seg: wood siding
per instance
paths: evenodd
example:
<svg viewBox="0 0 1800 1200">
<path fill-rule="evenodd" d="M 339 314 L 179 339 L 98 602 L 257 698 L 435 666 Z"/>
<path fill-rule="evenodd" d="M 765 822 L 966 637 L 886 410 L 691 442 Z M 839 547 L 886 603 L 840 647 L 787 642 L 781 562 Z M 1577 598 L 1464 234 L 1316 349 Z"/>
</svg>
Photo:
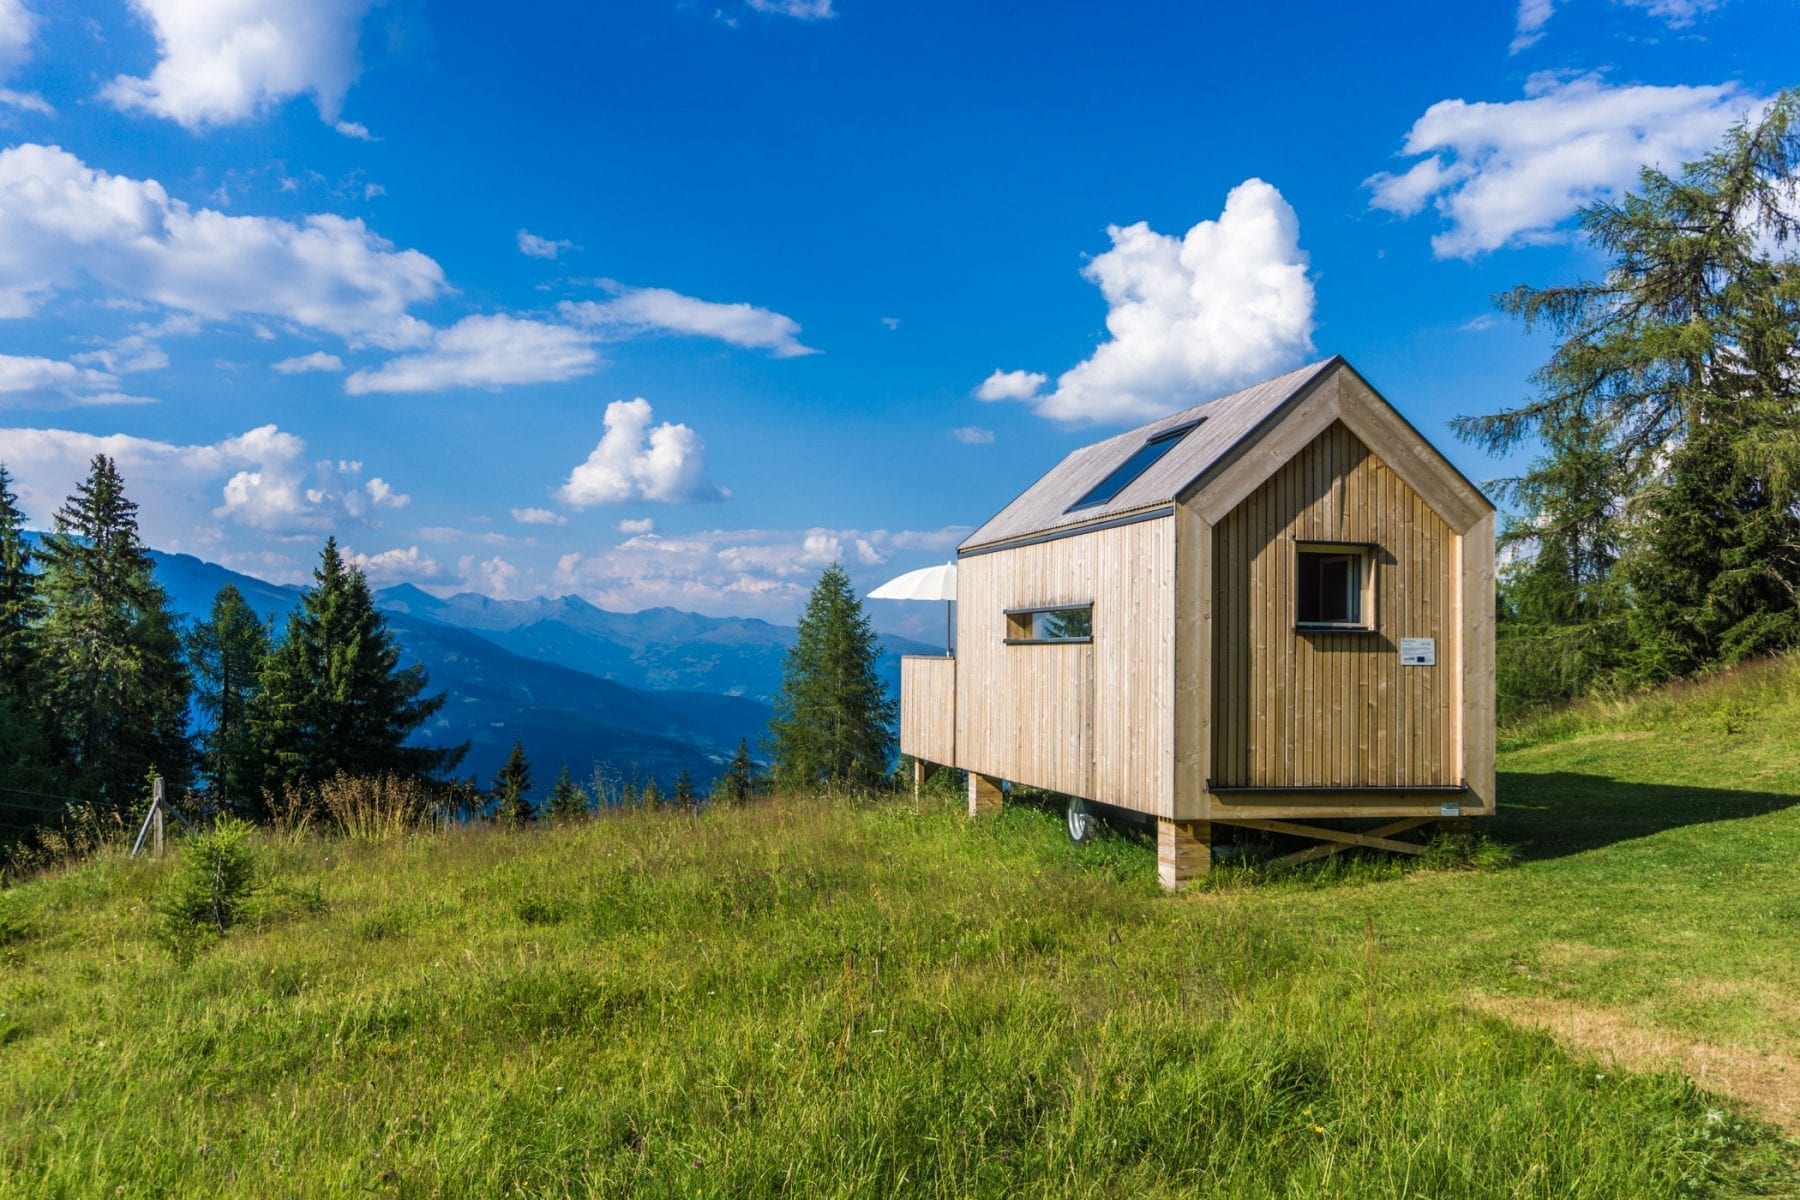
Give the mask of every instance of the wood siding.
<svg viewBox="0 0 1800 1200">
<path fill-rule="evenodd" d="M 1464 574 L 1463 541 L 1429 505 L 1340 422 L 1332 423 L 1212 527 L 1212 628 L 1211 783 L 1218 787 L 1408 788 L 1459 784 L 1462 780 L 1460 721 L 1464 698 L 1458 681 L 1464 625 L 1458 607 Z M 1295 630 L 1296 542 L 1369 543 L 1375 546 L 1374 632 L 1307 632 Z M 1399 666 L 1399 639 L 1436 638 L 1436 666 Z M 1205 535 L 1204 521 L 1185 526 Z"/>
<path fill-rule="evenodd" d="M 1012 549 L 964 557 L 958 562 L 957 766 L 995 777 L 1161 815 L 1171 812 L 1174 655 L 1173 640 L 1174 517 L 1163 517 Z M 1006 645 L 1006 610 L 1092 602 L 1094 633 L 1091 643 Z"/>
<path fill-rule="evenodd" d="M 901 659 L 900 747 L 902 752 L 929 763 L 944 765 L 955 765 L 956 709 L 955 705 L 956 659 L 946 656 L 909 656 Z"/>
</svg>

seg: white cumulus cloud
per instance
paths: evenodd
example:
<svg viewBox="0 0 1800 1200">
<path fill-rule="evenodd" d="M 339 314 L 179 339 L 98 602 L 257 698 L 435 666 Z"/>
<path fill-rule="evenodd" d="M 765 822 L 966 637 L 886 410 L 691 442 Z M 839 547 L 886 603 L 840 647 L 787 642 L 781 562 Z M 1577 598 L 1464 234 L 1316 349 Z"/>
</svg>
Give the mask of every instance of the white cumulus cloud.
<svg viewBox="0 0 1800 1200">
<path fill-rule="evenodd" d="M 1231 190 L 1219 218 L 1198 222 L 1181 237 L 1157 233 L 1145 223 L 1108 227 L 1113 247 L 1090 261 L 1083 274 L 1100 288 L 1108 304 L 1106 324 L 1111 336 L 1091 357 L 1060 375 L 1053 390 L 1039 391 L 1032 372 L 996 372 L 976 390 L 981 398 L 1017 398 L 1031 404 L 1039 414 L 1063 422 L 1141 421 L 1206 399 L 1290 367 L 1312 351 L 1314 292 L 1300 244 L 1297 216 L 1276 188 L 1254 177 Z"/>
<path fill-rule="evenodd" d="M 781 358 L 809 355 L 818 351 L 799 342 L 800 325 L 786 315 L 745 303 L 720 303 L 702 300 L 664 288 L 630 288 L 611 281 L 601 281 L 615 296 L 607 301 L 564 302 L 559 308 L 566 318 L 605 335 L 627 336 L 637 333 L 657 331 L 707 337 L 745 348 L 767 350 Z"/>
<path fill-rule="evenodd" d="M 344 555 L 346 561 L 360 569 L 369 581 L 376 584 L 388 584 L 400 582 L 426 582 L 440 579 L 444 575 L 437 561 L 415 545 L 402 548 L 394 548 L 368 555 L 345 546 Z"/>
<path fill-rule="evenodd" d="M 0 456 L 17 478 L 26 513 L 40 528 L 87 471 L 94 454 L 115 458 L 130 497 L 139 504 L 145 540 L 164 549 L 206 552 L 220 544 L 223 523 L 284 536 L 319 535 L 373 522 L 375 509 L 402 507 L 408 500 L 377 477 L 364 481 L 358 460 L 313 460 L 301 438 L 270 424 L 215 443 L 182 445 L 123 434 L 98 435 L 61 429 L 0 428 Z"/>
<path fill-rule="evenodd" d="M 686 425 L 665 422 L 652 428 L 652 407 L 644 398 L 609 403 L 604 416 L 605 433 L 587 460 L 575 468 L 556 496 L 564 503 L 579 508 L 630 501 L 680 503 L 724 499 L 730 494 L 712 484 L 706 477 L 704 447 L 696 433 Z"/>
<path fill-rule="evenodd" d="M 1017 400 L 1029 400 L 1036 396 L 1048 381 L 1048 376 L 1042 373 L 1020 370 L 1004 371 L 997 369 L 973 391 L 977 398 L 986 401 Z"/>
<path fill-rule="evenodd" d="M 206 320 L 265 317 L 335 334 L 350 343 L 402 348 L 427 340 L 431 328 L 407 312 L 409 306 L 435 297 L 446 287 L 442 270 L 434 260 L 414 250 L 399 250 L 354 219 L 318 213 L 294 222 L 267 217 L 232 216 L 172 199 L 160 184 L 98 171 L 58 147 L 27 143 L 0 151 L 0 317 L 33 316 L 51 296 L 93 279 L 120 299 L 158 305 Z"/>
<path fill-rule="evenodd" d="M 895 568 L 885 565 L 898 553 L 942 555 L 970 533 L 968 525 L 929 530 L 865 530 L 828 528 L 708 530 L 667 537 L 627 526 L 620 531 L 631 535 L 614 548 L 591 553 L 573 552 L 561 556 L 551 583 L 558 588 L 576 591 L 601 607 L 625 611 L 656 605 L 671 605 L 707 612 L 740 615 L 751 612 L 786 620 L 804 599 L 823 566 L 839 560 L 852 572 L 862 593 L 886 579 Z"/>
<path fill-rule="evenodd" d="M 951 436 L 960 442 L 967 445 L 984 445 L 993 443 L 995 439 L 994 431 L 976 426 L 960 426 L 950 430 Z"/>
<path fill-rule="evenodd" d="M 655 527 L 655 521 L 649 517 L 639 519 L 623 519 L 618 522 L 615 527 L 617 531 L 629 535 L 639 535 L 653 532 Z"/>
<path fill-rule="evenodd" d="M 1430 205 L 1447 226 L 1431 240 L 1438 258 L 1468 258 L 1509 245 L 1542 243 L 1567 237 L 1561 226 L 1585 204 L 1614 197 L 1634 184 L 1643 164 L 1670 171 L 1715 147 L 1726 128 L 1766 104 L 1734 84 L 1699 86 L 1610 86 L 1593 74 L 1571 79 L 1540 72 L 1527 80 L 1524 99 L 1507 102 L 1442 101 L 1431 106 L 1407 133 L 1402 154 L 1423 158 L 1402 174 L 1379 173 L 1368 179 L 1372 206 L 1410 218 Z"/>
<path fill-rule="evenodd" d="M 419 352 L 396 358 L 378 368 L 353 372 L 346 381 L 346 390 L 352 394 L 433 392 L 458 387 L 496 388 L 500 386 L 564 381 L 591 373 L 600 361 L 587 336 L 569 326 L 500 314 L 469 316 L 434 334 L 431 346 Z"/>
<path fill-rule="evenodd" d="M 548 260 L 556 260 L 563 251 L 576 248 L 573 242 L 561 239 L 547 239 L 520 228 L 516 235 L 517 246 L 521 253 L 531 257 Z"/>
<path fill-rule="evenodd" d="M 336 125 L 345 95 L 361 71 L 357 48 L 360 22 L 370 0 L 130 0 L 133 10 L 152 28 L 160 59 L 147 77 L 117 76 L 101 93 L 113 105 L 171 119 L 191 130 L 249 120 L 301 93 L 311 95 L 323 119 Z"/>
<path fill-rule="evenodd" d="M 305 355 L 287 358 L 274 363 L 271 368 L 281 374 L 294 374 L 312 372 L 340 372 L 344 370 L 344 365 L 341 359 L 336 355 L 320 351 L 316 351 Z"/>
<path fill-rule="evenodd" d="M 514 520 L 522 524 L 548 526 L 561 526 L 567 524 L 567 518 L 551 510 L 539 507 L 510 508 L 510 514 Z"/>
<path fill-rule="evenodd" d="M 42 357 L 0 354 L 0 403 L 9 399 L 54 398 L 64 401 L 116 388 L 119 380 L 113 375 L 69 362 Z"/>
<path fill-rule="evenodd" d="M 21 0 L 0 0 L 0 85 L 30 60 L 38 25 L 37 15 Z M 0 86 L 0 104 L 50 115 L 55 112 L 39 94 L 19 91 Z"/>
</svg>

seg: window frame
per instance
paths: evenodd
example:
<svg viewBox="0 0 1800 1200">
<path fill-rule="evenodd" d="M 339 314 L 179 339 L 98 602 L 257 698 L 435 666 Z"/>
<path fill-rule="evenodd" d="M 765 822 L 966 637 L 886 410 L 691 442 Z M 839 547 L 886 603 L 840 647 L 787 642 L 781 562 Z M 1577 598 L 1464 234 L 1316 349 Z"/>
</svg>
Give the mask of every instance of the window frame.
<svg viewBox="0 0 1800 1200">
<path fill-rule="evenodd" d="M 1004 609 L 1007 633 L 1003 640 L 1004 645 L 1068 645 L 1091 644 L 1094 640 L 1092 635 L 1094 602 L 1086 601 Z M 1035 617 L 1040 614 L 1065 612 L 1067 611 L 1085 611 L 1088 615 L 1089 634 L 1083 636 L 1058 638 L 1029 636 L 1029 631 L 1035 627 Z M 1017 631 L 1022 625 L 1028 636 L 1019 636 Z"/>
<path fill-rule="evenodd" d="M 1379 627 L 1378 596 L 1376 586 L 1377 544 L 1365 542 L 1302 540 L 1294 541 L 1294 584 L 1291 595 L 1294 611 L 1293 627 L 1299 633 L 1376 633 Z M 1307 621 L 1300 618 L 1300 579 L 1304 556 L 1344 556 L 1357 558 L 1359 575 L 1357 591 L 1359 614 L 1355 621 Z"/>
</svg>

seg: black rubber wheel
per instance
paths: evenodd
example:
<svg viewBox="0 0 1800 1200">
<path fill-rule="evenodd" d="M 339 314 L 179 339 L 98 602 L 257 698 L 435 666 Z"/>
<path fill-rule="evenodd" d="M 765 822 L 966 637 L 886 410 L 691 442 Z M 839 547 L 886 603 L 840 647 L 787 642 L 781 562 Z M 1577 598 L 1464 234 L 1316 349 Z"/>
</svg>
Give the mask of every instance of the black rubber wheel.
<svg viewBox="0 0 1800 1200">
<path fill-rule="evenodd" d="M 1093 840 L 1097 831 L 1098 820 L 1081 797 L 1070 796 L 1067 802 L 1065 822 L 1065 828 L 1071 842 L 1078 845 L 1087 843 Z"/>
</svg>

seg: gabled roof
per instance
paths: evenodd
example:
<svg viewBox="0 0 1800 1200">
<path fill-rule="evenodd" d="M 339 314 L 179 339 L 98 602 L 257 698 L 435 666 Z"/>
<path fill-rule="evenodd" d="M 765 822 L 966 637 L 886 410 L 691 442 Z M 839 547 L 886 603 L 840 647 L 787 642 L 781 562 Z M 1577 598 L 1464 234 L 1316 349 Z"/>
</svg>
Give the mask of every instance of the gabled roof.
<svg viewBox="0 0 1800 1200">
<path fill-rule="evenodd" d="M 1284 405 L 1299 396 L 1344 359 L 1336 355 L 1075 450 L 964 541 L 959 551 L 1105 521 L 1170 504 L 1190 485 L 1258 429 Z M 1107 503 L 1068 510 L 1154 436 L 1196 421 L 1202 422 Z"/>
</svg>

